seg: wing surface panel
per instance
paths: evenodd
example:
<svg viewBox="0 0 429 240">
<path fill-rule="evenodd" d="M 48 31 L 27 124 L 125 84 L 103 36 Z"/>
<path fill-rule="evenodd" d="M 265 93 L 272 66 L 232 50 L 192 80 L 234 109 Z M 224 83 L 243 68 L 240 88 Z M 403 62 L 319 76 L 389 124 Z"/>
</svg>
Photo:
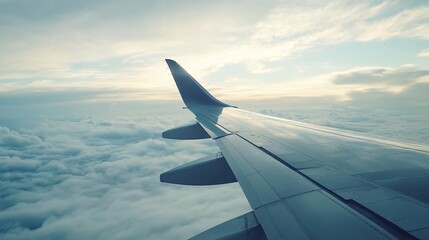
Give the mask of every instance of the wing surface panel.
<svg viewBox="0 0 429 240">
<path fill-rule="evenodd" d="M 227 161 L 238 180 L 250 204 L 269 239 L 330 239 L 334 238 L 343 239 L 394 239 L 392 235 L 364 217 L 356 211 L 342 203 L 299 174 L 237 135 L 230 135 L 216 140 Z"/>
<path fill-rule="evenodd" d="M 412 151 L 413 146 L 408 146 L 401 144 L 393 144 L 387 141 L 370 139 L 366 136 L 353 135 L 339 131 L 335 132 L 329 129 L 313 127 L 306 124 L 302 126 L 278 119 L 268 118 L 236 109 L 226 109 L 218 116 L 217 123 L 225 128 L 273 154 L 292 166 L 297 166 L 297 169 L 305 175 L 341 196 L 345 189 L 349 191 L 346 200 L 353 200 L 365 207 L 409 232 L 429 228 L 429 219 L 428 196 L 429 156 L 425 149 L 418 148 L 417 151 Z M 410 184 L 418 180 L 420 185 L 406 185 L 409 187 L 400 189 L 395 183 L 402 183 L 407 180 Z M 360 194 L 367 191 L 378 201 L 372 202 L 367 202 L 368 196 Z M 412 175 L 406 172 L 417 173 Z M 349 194 L 354 191 L 358 194 Z"/>
<path fill-rule="evenodd" d="M 219 124 L 235 133 L 280 157 L 288 163 L 307 161 L 314 161 L 337 169 L 346 174 L 360 177 L 370 182 L 389 183 L 384 185 L 395 188 L 395 180 L 402 182 L 407 179 L 412 182 L 413 177 L 417 179 L 420 186 L 415 186 L 417 200 L 429 204 L 429 191 L 422 191 L 425 184 L 429 184 L 429 150 L 421 147 L 416 150 L 411 150 L 414 146 L 400 144 L 374 139 L 369 139 L 365 136 L 353 135 L 349 136 L 339 131 L 311 128 L 292 125 L 287 121 L 263 117 L 258 114 L 253 114 L 235 109 L 226 109 L 219 118 Z M 408 196 L 414 197 L 413 193 L 408 191 Z"/>
</svg>

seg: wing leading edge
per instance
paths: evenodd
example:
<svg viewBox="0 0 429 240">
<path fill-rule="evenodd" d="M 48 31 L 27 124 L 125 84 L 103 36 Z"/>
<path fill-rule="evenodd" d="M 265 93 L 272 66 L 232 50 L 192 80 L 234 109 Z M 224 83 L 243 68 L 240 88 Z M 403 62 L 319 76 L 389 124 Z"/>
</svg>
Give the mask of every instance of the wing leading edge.
<svg viewBox="0 0 429 240">
<path fill-rule="evenodd" d="M 196 236 L 192 239 L 379 239 L 429 239 L 429 211 L 424 194 L 408 195 L 397 189 L 399 180 L 395 174 L 405 177 L 404 172 L 396 173 L 401 166 L 400 161 L 390 157 L 392 163 L 399 164 L 394 170 L 395 165 L 388 167 L 376 162 L 371 164 L 376 171 L 371 171 L 371 167 L 359 165 L 366 159 L 353 163 L 351 158 L 361 155 L 370 156 L 365 160 L 377 159 L 376 154 L 386 156 L 393 151 L 401 151 L 402 156 L 408 155 L 411 160 L 402 167 L 414 169 L 419 165 L 421 177 L 416 180 L 420 185 L 426 176 L 429 184 L 429 157 L 425 151 L 417 153 L 409 149 L 404 150 L 399 146 L 392 146 L 368 139 L 361 139 L 329 129 L 291 121 L 274 119 L 234 108 L 216 99 L 178 64 L 172 60 L 166 60 L 185 104 L 194 114 L 201 127 L 211 138 L 215 140 L 221 151 L 218 160 L 196 161 L 200 165 L 194 168 L 192 163 L 172 170 L 161 176 L 165 177 L 173 171 L 175 175 L 173 183 L 189 184 L 198 181 L 204 185 L 219 184 L 238 181 L 253 210 L 249 213 L 219 225 Z M 201 167 L 202 162 L 208 166 L 214 165 L 213 172 L 206 184 L 198 179 L 210 172 L 207 167 Z M 377 179 L 381 177 L 384 182 L 367 180 L 371 177 Z M 186 137 L 182 131 L 180 139 L 199 139 Z M 225 175 L 219 172 L 225 172 L 231 180 L 225 181 Z M 357 156 L 350 156 L 350 148 Z M 372 150 L 371 154 L 366 154 L 368 149 Z M 381 184 L 394 186 L 389 188 Z M 177 169 L 182 173 L 176 174 Z M 261 125 L 269 129 L 258 127 Z M 412 157 L 419 159 L 412 161 Z M 253 224 L 246 225 L 247 221 Z"/>
</svg>

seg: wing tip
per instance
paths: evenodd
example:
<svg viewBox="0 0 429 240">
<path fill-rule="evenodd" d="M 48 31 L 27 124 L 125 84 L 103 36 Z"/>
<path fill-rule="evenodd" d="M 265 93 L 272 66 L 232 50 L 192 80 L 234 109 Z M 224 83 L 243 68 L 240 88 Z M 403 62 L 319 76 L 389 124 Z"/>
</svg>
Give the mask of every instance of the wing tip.
<svg viewBox="0 0 429 240">
<path fill-rule="evenodd" d="M 214 97 L 202 86 L 179 64 L 175 61 L 171 59 L 166 58 L 165 60 L 172 74 L 181 95 L 183 100 L 188 107 L 195 104 L 215 106 L 216 107 L 229 107 L 231 106 L 220 101 Z"/>
<path fill-rule="evenodd" d="M 177 64 L 177 62 L 172 59 L 167 58 L 164 60 L 168 63 L 166 64 L 175 63 Z"/>
</svg>

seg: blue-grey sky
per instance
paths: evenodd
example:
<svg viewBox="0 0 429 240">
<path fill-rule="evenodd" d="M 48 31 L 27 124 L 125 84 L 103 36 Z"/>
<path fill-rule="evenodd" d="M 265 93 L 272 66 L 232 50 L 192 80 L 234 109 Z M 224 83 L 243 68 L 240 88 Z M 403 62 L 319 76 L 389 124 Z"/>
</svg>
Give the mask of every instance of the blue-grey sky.
<svg viewBox="0 0 429 240">
<path fill-rule="evenodd" d="M 169 239 L 188 238 L 209 227 L 250 210 L 238 184 L 206 187 L 177 186 L 159 183 L 159 174 L 180 164 L 217 152 L 217 148 L 212 141 L 175 141 L 160 139 L 163 130 L 192 121 L 193 116 L 185 110 L 164 59 L 175 59 L 216 96 L 226 102 L 261 113 L 429 145 L 429 4 L 424 1 L 307 1 L 256 1 L 252 0 L 230 1 L 138 1 L 132 0 L 114 1 L 0 0 L 0 239 Z"/>
</svg>

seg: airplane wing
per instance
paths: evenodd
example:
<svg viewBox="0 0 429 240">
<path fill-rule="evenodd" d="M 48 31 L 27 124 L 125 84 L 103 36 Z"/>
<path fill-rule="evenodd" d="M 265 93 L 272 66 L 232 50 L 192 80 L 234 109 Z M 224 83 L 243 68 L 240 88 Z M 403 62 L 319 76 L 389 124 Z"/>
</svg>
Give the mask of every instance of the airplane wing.
<svg viewBox="0 0 429 240">
<path fill-rule="evenodd" d="M 211 138 L 219 145 L 220 152 L 167 171 L 159 176 L 162 182 L 191 185 L 208 185 L 229 183 L 238 181 L 253 211 L 216 226 L 190 239 L 406 239 L 429 239 L 429 151 L 427 147 L 416 146 L 376 139 L 355 133 L 288 120 L 271 117 L 246 111 L 219 101 L 206 90 L 175 61 L 167 59 L 167 63 L 186 106 L 196 116 L 196 123 L 172 129 L 163 133 L 163 138 L 178 139 L 196 139 Z"/>
</svg>

